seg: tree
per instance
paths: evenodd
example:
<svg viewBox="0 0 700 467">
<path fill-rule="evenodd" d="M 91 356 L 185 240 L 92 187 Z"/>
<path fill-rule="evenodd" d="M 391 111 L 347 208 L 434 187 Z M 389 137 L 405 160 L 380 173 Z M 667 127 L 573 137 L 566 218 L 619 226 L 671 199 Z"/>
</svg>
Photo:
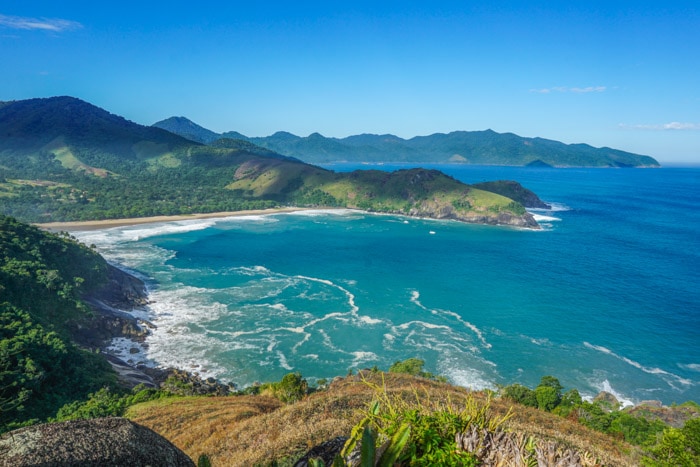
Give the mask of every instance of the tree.
<svg viewBox="0 0 700 467">
<path fill-rule="evenodd" d="M 557 393 L 556 389 L 550 386 L 538 386 L 535 390 L 535 396 L 537 401 L 537 405 L 540 410 L 548 411 L 552 411 L 556 407 L 557 407 L 560 401 L 560 397 Z"/>
<path fill-rule="evenodd" d="M 274 393 L 282 402 L 289 403 L 295 402 L 302 399 L 306 395 L 308 387 L 307 381 L 303 379 L 301 373 L 296 372 L 294 373 L 290 373 L 284 376 L 281 381 L 274 384 Z"/>
<path fill-rule="evenodd" d="M 502 388 L 501 393 L 502 397 L 509 399 L 520 404 L 532 407 L 537 407 L 538 405 L 536 395 L 534 391 L 518 383 Z"/>
<path fill-rule="evenodd" d="M 402 373 L 411 375 L 416 376 L 423 376 L 424 372 L 423 369 L 425 363 L 424 360 L 417 358 L 409 358 L 403 361 L 397 361 L 391 365 L 388 371 L 391 373 Z"/>
</svg>

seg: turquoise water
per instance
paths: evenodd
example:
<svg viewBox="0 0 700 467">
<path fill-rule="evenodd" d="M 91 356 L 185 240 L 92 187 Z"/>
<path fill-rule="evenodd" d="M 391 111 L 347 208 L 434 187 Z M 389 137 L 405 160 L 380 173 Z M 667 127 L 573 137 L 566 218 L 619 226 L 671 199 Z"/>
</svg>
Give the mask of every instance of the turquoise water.
<svg viewBox="0 0 700 467">
<path fill-rule="evenodd" d="M 534 211 L 545 229 L 533 231 L 368 214 L 354 211 L 319 211 L 138 226 L 74 234 L 87 243 L 94 243 L 107 258 L 146 277 L 154 302 L 142 315 L 158 326 L 141 353 L 129 354 L 130 343 L 116 340 L 114 348 L 136 362 L 178 366 L 243 385 L 278 379 L 290 371 L 299 371 L 311 380 L 345 374 L 349 370 L 389 364 L 413 356 L 426 360 L 426 370 L 447 376 L 455 384 L 478 388 L 518 382 L 535 387 L 542 375 L 556 375 L 566 387 L 576 387 L 588 396 L 605 389 L 630 402 L 656 398 L 668 403 L 700 398 L 700 169 L 668 168 L 653 170 L 563 169 L 439 166 L 441 170 L 465 182 L 515 178 L 554 206 L 553 211 Z M 334 165 L 333 170 L 352 170 L 357 166 Z M 377 168 L 388 170 L 402 167 L 385 165 Z"/>
</svg>

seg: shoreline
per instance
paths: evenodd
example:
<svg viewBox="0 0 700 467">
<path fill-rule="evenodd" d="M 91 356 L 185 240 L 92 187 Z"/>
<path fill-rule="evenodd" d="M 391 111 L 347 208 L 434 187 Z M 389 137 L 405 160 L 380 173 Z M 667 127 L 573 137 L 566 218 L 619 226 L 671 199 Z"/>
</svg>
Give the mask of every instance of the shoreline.
<svg viewBox="0 0 700 467">
<path fill-rule="evenodd" d="M 189 214 L 175 215 L 165 215 L 145 217 L 112 219 L 84 221 L 73 221 L 42 223 L 34 223 L 33 225 L 42 229 L 53 231 L 87 231 L 146 224 L 171 222 L 188 220 L 211 219 L 233 217 L 276 214 L 328 208 L 288 207 L 280 207 L 261 210 L 247 210 Z"/>
</svg>

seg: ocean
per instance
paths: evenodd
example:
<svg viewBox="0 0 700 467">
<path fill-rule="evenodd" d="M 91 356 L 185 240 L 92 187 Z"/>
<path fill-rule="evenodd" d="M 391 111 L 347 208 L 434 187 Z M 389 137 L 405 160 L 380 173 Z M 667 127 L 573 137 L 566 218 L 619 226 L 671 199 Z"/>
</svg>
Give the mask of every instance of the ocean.
<svg viewBox="0 0 700 467">
<path fill-rule="evenodd" d="M 270 215 L 161 223 L 72 233 L 85 244 L 94 244 L 109 261 L 146 279 L 153 303 L 138 315 L 158 326 L 143 347 L 118 338 L 111 349 L 133 363 L 178 367 L 242 385 L 279 379 L 285 374 L 297 370 L 311 382 L 374 366 L 386 370 L 393 362 L 411 357 L 423 358 L 426 370 L 447 377 L 452 383 L 478 389 L 518 383 L 534 388 L 544 374 L 556 376 L 566 388 L 576 388 L 588 398 L 605 389 L 627 404 L 652 399 L 668 404 L 700 399 L 700 168 L 624 169 L 565 169 L 431 165 L 466 183 L 504 179 L 519 181 L 553 206 L 551 211 L 533 211 L 543 228 L 539 231 L 371 214 L 348 210 L 322 210 Z M 409 166 L 336 164 L 327 167 L 339 171 L 367 168 L 393 170 Z"/>
</svg>

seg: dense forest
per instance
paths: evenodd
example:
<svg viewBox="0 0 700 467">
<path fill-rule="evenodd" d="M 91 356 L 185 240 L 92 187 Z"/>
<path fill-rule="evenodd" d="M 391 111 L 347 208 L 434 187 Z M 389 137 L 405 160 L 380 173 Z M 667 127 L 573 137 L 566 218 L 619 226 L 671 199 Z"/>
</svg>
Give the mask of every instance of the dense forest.
<svg viewBox="0 0 700 467">
<path fill-rule="evenodd" d="M 81 324 L 91 316 L 91 312 L 82 300 L 82 296 L 106 281 L 107 265 L 104 259 L 94 251 L 64 235 L 50 234 L 0 214 L 0 428 L 4 430 L 46 419 L 54 414 L 64 404 L 83 398 L 102 387 L 112 385 L 117 381 L 108 363 L 100 356 L 90 351 L 78 348 L 73 342 L 72 335 Z"/>
</svg>

